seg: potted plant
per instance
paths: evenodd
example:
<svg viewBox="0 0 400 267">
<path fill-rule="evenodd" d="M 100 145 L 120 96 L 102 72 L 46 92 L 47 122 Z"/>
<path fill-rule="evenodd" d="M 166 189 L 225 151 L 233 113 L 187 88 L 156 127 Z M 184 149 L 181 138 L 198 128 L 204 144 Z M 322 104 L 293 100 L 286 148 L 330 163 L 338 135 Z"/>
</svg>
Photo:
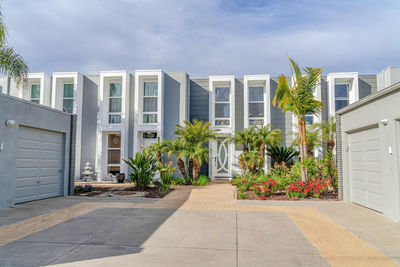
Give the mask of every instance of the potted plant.
<svg viewBox="0 0 400 267">
<path fill-rule="evenodd" d="M 125 173 L 118 173 L 117 175 L 116 173 L 116 178 L 118 183 L 124 183 L 125 179 Z"/>
</svg>

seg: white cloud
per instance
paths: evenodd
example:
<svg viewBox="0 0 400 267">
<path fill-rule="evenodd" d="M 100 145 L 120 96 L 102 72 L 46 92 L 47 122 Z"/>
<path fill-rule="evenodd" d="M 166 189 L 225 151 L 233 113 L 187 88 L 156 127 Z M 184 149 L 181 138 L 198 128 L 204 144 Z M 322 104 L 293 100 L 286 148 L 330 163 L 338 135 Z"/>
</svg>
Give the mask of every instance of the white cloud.
<svg viewBox="0 0 400 267">
<path fill-rule="evenodd" d="M 147 1 L 42 0 L 4 1 L 3 8 L 4 19 L 9 29 L 9 41 L 26 59 L 32 71 L 79 71 L 85 73 L 95 73 L 101 70 L 114 69 L 129 69 L 162 68 L 166 71 L 186 71 L 193 77 L 205 77 L 210 74 L 231 74 L 270 73 L 274 75 L 288 71 L 286 52 L 301 64 L 322 67 L 327 71 L 358 71 L 362 73 L 374 73 L 389 65 L 399 65 L 400 60 L 398 31 L 400 22 L 398 16 L 400 5 L 397 1 L 338 1 L 326 3 L 319 1 L 260 1 L 250 6 L 244 1 L 236 2 L 219 0 L 189 1 Z"/>
</svg>

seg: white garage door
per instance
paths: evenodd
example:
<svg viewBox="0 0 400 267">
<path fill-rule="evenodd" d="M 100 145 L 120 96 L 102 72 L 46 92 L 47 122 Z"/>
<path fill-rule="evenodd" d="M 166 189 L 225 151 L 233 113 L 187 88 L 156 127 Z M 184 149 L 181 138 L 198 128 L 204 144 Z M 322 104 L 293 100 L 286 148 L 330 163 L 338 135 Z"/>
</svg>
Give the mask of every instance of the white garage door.
<svg viewBox="0 0 400 267">
<path fill-rule="evenodd" d="M 55 132 L 20 126 L 19 131 L 19 135 L 16 154 L 16 170 L 15 193 L 15 203 L 17 203 L 51 197 L 62 195 L 63 176 L 63 161 L 64 157 L 63 134 Z"/>
<path fill-rule="evenodd" d="M 350 141 L 349 151 L 350 155 L 350 169 L 351 195 L 352 201 L 359 204 L 378 211 L 382 211 L 382 172 L 383 172 L 380 155 L 380 143 L 378 131 L 378 128 L 373 128 L 350 134 Z"/>
</svg>

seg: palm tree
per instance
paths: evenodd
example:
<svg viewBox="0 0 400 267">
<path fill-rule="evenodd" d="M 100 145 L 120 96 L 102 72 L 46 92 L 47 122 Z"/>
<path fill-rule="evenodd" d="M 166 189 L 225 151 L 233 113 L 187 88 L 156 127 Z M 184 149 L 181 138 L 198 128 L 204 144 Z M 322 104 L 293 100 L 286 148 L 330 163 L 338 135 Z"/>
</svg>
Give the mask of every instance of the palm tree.
<svg viewBox="0 0 400 267">
<path fill-rule="evenodd" d="M 191 164 L 188 164 L 193 167 L 190 169 L 191 181 L 196 180 L 199 175 L 201 164 L 202 166 L 203 161 L 207 162 L 209 157 L 209 149 L 205 145 L 210 141 L 217 138 L 216 131 L 211 130 L 210 127 L 211 123 L 195 120 L 192 121 L 194 122 L 184 121 L 184 126 L 180 125 L 177 125 L 177 128 L 174 133 L 177 137 L 176 140 L 182 143 L 183 149 L 185 150 L 184 154 L 189 160 Z"/>
<path fill-rule="evenodd" d="M 242 147 L 242 152 L 245 153 L 250 149 L 254 140 L 254 134 L 255 127 L 252 127 L 244 129 L 241 132 L 237 131 L 235 133 L 230 139 L 230 142 L 232 142 L 236 144 L 237 145 L 241 145 Z"/>
<path fill-rule="evenodd" d="M 306 152 L 308 157 L 313 157 L 314 155 L 314 149 L 315 147 L 320 145 L 320 139 L 321 139 L 319 130 L 320 124 L 312 124 L 314 125 L 310 125 L 306 126 Z M 299 137 L 295 138 L 297 139 L 294 139 L 291 145 L 294 146 L 299 146 Z M 295 133 L 298 137 L 298 131 L 295 131 L 291 134 Z"/>
<path fill-rule="evenodd" d="M 332 115 L 327 121 L 323 121 L 320 125 L 321 131 L 321 138 L 325 143 L 326 141 L 326 148 L 328 152 L 332 152 L 334 148 L 335 144 L 336 124 L 335 119 Z"/>
<path fill-rule="evenodd" d="M 152 144 L 145 149 L 150 153 L 151 153 L 155 154 L 157 159 L 159 163 L 162 163 L 162 154 L 167 153 L 167 148 L 169 144 L 170 141 L 168 140 L 162 140 L 160 141 Z"/>
<path fill-rule="evenodd" d="M 279 164 L 283 163 L 288 164 L 293 158 L 299 154 L 299 153 L 294 147 L 290 146 L 291 147 L 281 146 L 269 146 L 267 150 L 267 154 L 271 157 L 272 161 Z"/>
<path fill-rule="evenodd" d="M 263 160 L 265 160 L 265 152 L 266 146 L 276 146 L 280 144 L 282 140 L 281 131 L 280 129 L 272 129 L 272 127 L 269 123 L 269 125 L 263 126 L 257 129 L 256 134 L 256 139 L 254 143 L 254 147 L 259 148 L 259 153 Z"/>
<path fill-rule="evenodd" d="M 13 78 L 14 78 L 18 87 L 23 84 L 26 84 L 27 76 L 29 69 L 27 65 L 21 56 L 15 52 L 14 48 L 7 46 L 7 29 L 3 21 L 3 16 L 0 10 L 0 72 Z"/>
<path fill-rule="evenodd" d="M 298 118 L 299 138 L 300 156 L 302 164 L 301 172 L 303 181 L 307 181 L 307 172 L 303 160 L 307 157 L 306 150 L 307 152 L 306 143 L 306 132 L 305 115 L 308 111 L 314 114 L 319 114 L 323 105 L 320 101 L 314 99 L 313 90 L 319 85 L 321 74 L 323 70 L 320 68 L 311 68 L 309 67 L 303 68 L 304 74 L 301 70 L 297 63 L 293 59 L 289 58 L 292 74 L 295 78 L 295 81 L 291 88 L 288 85 L 286 77 L 282 74 L 279 79 L 276 93 L 272 103 L 275 107 L 276 103 L 283 112 L 291 112 Z"/>
<path fill-rule="evenodd" d="M 185 145 L 179 140 L 175 139 L 166 143 L 165 152 L 167 152 L 169 157 L 173 155 L 175 155 L 177 162 L 177 164 L 178 168 L 187 184 L 190 184 L 190 179 L 187 174 L 186 170 L 185 161 L 183 160 L 187 155 L 187 153 Z"/>
</svg>

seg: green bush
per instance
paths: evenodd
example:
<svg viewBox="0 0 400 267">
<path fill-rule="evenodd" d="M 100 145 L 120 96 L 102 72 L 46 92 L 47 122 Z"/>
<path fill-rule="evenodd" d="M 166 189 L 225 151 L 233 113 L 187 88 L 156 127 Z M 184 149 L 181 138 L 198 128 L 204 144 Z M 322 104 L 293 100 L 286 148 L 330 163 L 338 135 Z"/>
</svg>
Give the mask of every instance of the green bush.
<svg viewBox="0 0 400 267">
<path fill-rule="evenodd" d="M 173 179 L 172 175 L 176 168 L 177 167 L 172 167 L 173 162 L 171 161 L 167 164 L 158 163 L 158 169 L 160 173 L 160 178 L 162 183 L 167 185 L 171 185 L 173 183 Z"/>
<path fill-rule="evenodd" d="M 196 179 L 193 183 L 193 185 L 198 186 L 205 186 L 209 184 L 210 180 L 211 179 L 207 176 L 203 175 L 199 175 L 198 179 Z"/>
<path fill-rule="evenodd" d="M 238 196 L 239 199 L 247 199 L 247 196 L 245 192 L 243 191 L 239 191 Z"/>
<path fill-rule="evenodd" d="M 172 177 L 171 181 L 171 185 L 185 185 L 186 183 L 186 182 L 183 178 L 177 177 Z"/>
<path fill-rule="evenodd" d="M 129 156 L 129 160 L 122 160 L 132 168 L 132 172 L 130 174 L 131 181 L 136 184 L 136 187 L 143 189 L 147 187 L 151 183 L 156 172 L 158 168 L 157 163 L 157 159 L 151 154 L 147 154 L 145 151 L 136 153 L 135 158 Z"/>
</svg>

